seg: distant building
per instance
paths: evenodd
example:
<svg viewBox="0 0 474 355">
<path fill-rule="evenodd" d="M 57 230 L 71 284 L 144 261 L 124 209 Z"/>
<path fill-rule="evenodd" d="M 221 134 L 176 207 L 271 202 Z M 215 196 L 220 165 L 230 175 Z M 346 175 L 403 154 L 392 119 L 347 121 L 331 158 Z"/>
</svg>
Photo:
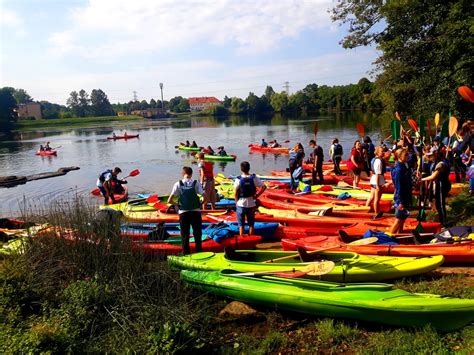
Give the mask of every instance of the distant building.
<svg viewBox="0 0 474 355">
<path fill-rule="evenodd" d="M 124 111 L 118 111 L 117 114 L 119 116 L 128 116 L 128 112 Z"/>
<path fill-rule="evenodd" d="M 150 108 L 148 109 L 131 111 L 131 115 L 140 116 L 144 117 L 145 118 L 151 118 L 162 117 L 166 114 L 166 110 L 165 110 L 161 108 Z"/>
<path fill-rule="evenodd" d="M 189 97 L 188 100 L 191 112 L 196 111 L 201 111 L 207 109 L 208 109 L 213 106 L 216 106 L 222 104 L 216 97 Z"/>
<path fill-rule="evenodd" d="M 38 120 L 43 118 L 42 117 L 41 106 L 39 103 L 31 102 L 32 103 L 18 104 L 17 106 L 17 110 L 18 118 L 31 118 L 33 117 Z"/>
</svg>

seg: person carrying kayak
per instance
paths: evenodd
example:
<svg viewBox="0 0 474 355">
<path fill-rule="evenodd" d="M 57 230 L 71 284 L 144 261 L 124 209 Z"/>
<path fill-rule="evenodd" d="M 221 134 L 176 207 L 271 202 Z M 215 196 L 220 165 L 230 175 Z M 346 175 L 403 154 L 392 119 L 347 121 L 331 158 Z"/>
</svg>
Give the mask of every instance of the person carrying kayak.
<svg viewBox="0 0 474 355">
<path fill-rule="evenodd" d="M 117 176 L 123 171 L 118 167 L 116 167 L 112 170 L 108 169 L 100 174 L 96 184 L 102 194 L 104 198 L 104 203 L 106 206 L 109 202 L 109 197 L 112 201 L 112 203 L 115 203 L 114 193 L 115 185 L 127 184 L 127 181 L 118 179 Z"/>
<path fill-rule="evenodd" d="M 353 175 L 353 188 L 357 188 L 360 180 L 361 173 L 364 168 L 364 157 L 360 140 L 356 140 L 353 147 L 351 151 L 351 156 L 348 162 L 348 168 L 352 171 Z"/>
<path fill-rule="evenodd" d="M 340 168 L 340 163 L 342 159 L 343 153 L 343 148 L 341 144 L 339 144 L 338 138 L 334 138 L 332 142 L 329 152 L 330 158 L 333 162 L 335 175 L 341 176 L 343 174 Z"/>
<path fill-rule="evenodd" d="M 236 205 L 236 209 L 239 228 L 239 233 L 242 237 L 244 234 L 245 220 L 249 226 L 249 235 L 253 235 L 254 233 L 255 210 L 256 204 L 256 200 L 266 189 L 266 187 L 260 179 L 254 174 L 250 174 L 250 163 L 244 160 L 240 165 L 241 171 L 241 175 L 234 180 L 234 194 Z"/>
<path fill-rule="evenodd" d="M 380 202 L 383 190 L 386 183 L 384 175 L 386 171 L 386 166 L 384 149 L 381 145 L 375 148 L 375 156 L 371 162 L 371 168 L 372 174 L 370 178 L 371 193 L 369 198 L 365 204 L 371 208 L 375 214 L 371 219 L 381 218 L 384 212 L 380 212 Z"/>
<path fill-rule="evenodd" d="M 301 143 L 297 143 L 290 151 L 289 167 L 290 177 L 290 187 L 292 190 L 296 190 L 295 183 L 298 181 L 300 181 L 303 175 L 303 170 L 302 165 L 305 154 L 304 149 Z"/>
<path fill-rule="evenodd" d="M 401 148 L 396 151 L 395 154 L 397 161 L 391 172 L 392 181 L 394 186 L 394 192 L 395 214 L 396 220 L 390 230 L 390 233 L 394 234 L 403 232 L 403 226 L 407 217 L 410 215 L 409 209 L 412 198 L 412 181 L 410 168 L 408 167 L 407 162 L 409 158 L 409 152 L 405 149 Z"/>
<path fill-rule="evenodd" d="M 268 145 L 268 144 L 265 140 L 263 137 L 260 145 L 262 147 L 267 147 Z"/>
<path fill-rule="evenodd" d="M 198 194 L 202 194 L 204 198 L 206 198 L 205 193 L 200 183 L 192 178 L 193 171 L 191 167 L 184 166 L 182 170 L 182 179 L 175 183 L 168 199 L 168 203 L 172 204 L 177 200 L 179 208 L 179 219 L 182 241 L 184 255 L 190 254 L 189 238 L 190 236 L 190 229 L 192 226 L 195 245 L 195 252 L 202 252 L 202 228 L 201 203 Z"/>
<path fill-rule="evenodd" d="M 217 155 L 222 156 L 227 156 L 227 154 L 225 150 L 224 151 L 224 146 L 219 146 L 218 149 Z"/>
<path fill-rule="evenodd" d="M 216 209 L 216 203 L 217 197 L 215 187 L 215 183 L 213 169 L 213 163 L 204 160 L 204 153 L 200 152 L 198 155 L 198 166 L 200 177 L 200 182 L 202 186 L 206 196 L 204 200 L 203 198 L 202 209 L 205 210 L 209 202 L 211 205 L 211 209 Z"/>
<path fill-rule="evenodd" d="M 322 147 L 317 144 L 315 140 L 310 140 L 309 145 L 312 149 L 311 157 L 310 159 L 313 164 L 312 175 L 312 185 L 320 184 L 324 184 L 323 167 L 324 157 L 324 153 Z"/>
</svg>

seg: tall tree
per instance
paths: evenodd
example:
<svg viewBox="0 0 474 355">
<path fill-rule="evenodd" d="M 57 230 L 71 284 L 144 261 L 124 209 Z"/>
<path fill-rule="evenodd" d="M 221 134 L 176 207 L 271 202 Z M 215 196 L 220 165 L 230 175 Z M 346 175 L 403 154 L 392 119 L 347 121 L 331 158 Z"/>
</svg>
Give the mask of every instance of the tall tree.
<svg viewBox="0 0 474 355">
<path fill-rule="evenodd" d="M 13 93 L 13 96 L 18 104 L 28 103 L 33 101 L 33 98 L 23 89 L 15 89 Z"/>
<path fill-rule="evenodd" d="M 81 112 L 79 100 L 79 93 L 78 95 L 77 91 L 73 91 L 70 93 L 70 97 L 67 100 L 67 106 L 72 112 L 75 117 L 81 117 L 80 114 Z"/>
<path fill-rule="evenodd" d="M 108 98 L 104 91 L 100 89 L 93 89 L 90 96 L 91 110 L 91 114 L 94 116 L 108 116 L 113 114 L 112 107 Z"/>
<path fill-rule="evenodd" d="M 438 111 L 446 113 L 450 110 L 457 111 L 463 117 L 472 117 L 472 106 L 466 105 L 456 92 L 457 86 L 474 84 L 474 40 L 474 27 L 472 23 L 474 16 L 474 8 L 470 0 L 446 0 L 376 1 L 340 0 L 332 10 L 332 19 L 348 25 L 349 33 L 341 42 L 346 49 L 375 44 L 382 54 L 377 61 L 377 68 L 380 73 L 376 81 L 376 87 L 381 95 L 384 104 L 389 111 L 398 111 L 405 114 L 422 114 L 429 116 Z"/>
<path fill-rule="evenodd" d="M 87 116 L 89 112 L 90 100 L 88 93 L 85 90 L 81 89 L 78 94 L 79 110 L 79 117 L 83 117 Z"/>
<path fill-rule="evenodd" d="M 247 106 L 243 99 L 237 97 L 233 97 L 231 101 L 231 105 L 230 110 L 232 113 L 239 114 L 246 112 L 247 108 Z"/>
<path fill-rule="evenodd" d="M 271 97 L 270 101 L 271 105 L 275 112 L 283 112 L 287 110 L 288 108 L 288 102 L 289 104 L 288 96 L 286 92 L 282 92 L 280 93 L 274 93 Z"/>
<path fill-rule="evenodd" d="M 16 117 L 14 110 L 16 106 L 16 101 L 13 95 L 13 88 L 4 87 L 0 89 L 0 131 L 6 132 L 10 130 Z"/>
<path fill-rule="evenodd" d="M 267 86 L 264 93 L 265 97 L 270 101 L 271 97 L 275 94 L 275 92 L 271 86 Z"/>
<path fill-rule="evenodd" d="M 155 99 L 151 98 L 149 104 L 150 108 L 155 108 L 157 107 L 157 103 Z"/>
<path fill-rule="evenodd" d="M 231 98 L 230 98 L 226 95 L 224 98 L 223 102 L 223 106 L 226 108 L 230 108 L 231 104 L 231 100 L 232 102 Z"/>
</svg>

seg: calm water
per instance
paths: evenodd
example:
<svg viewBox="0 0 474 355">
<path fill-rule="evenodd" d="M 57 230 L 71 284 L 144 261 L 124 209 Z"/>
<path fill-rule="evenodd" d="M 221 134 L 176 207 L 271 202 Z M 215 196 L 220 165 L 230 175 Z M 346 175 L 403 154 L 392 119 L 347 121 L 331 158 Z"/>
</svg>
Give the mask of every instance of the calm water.
<svg viewBox="0 0 474 355">
<path fill-rule="evenodd" d="M 314 137 L 313 133 L 314 121 L 319 120 L 318 143 L 323 146 L 327 158 L 330 141 L 337 136 L 343 145 L 346 159 L 353 142 L 357 137 L 356 122 L 365 122 L 366 129 L 373 139 L 380 140 L 380 129 L 375 120 L 361 114 L 346 114 L 288 118 L 277 116 L 270 118 L 229 117 L 225 119 L 201 118 L 180 120 L 135 122 L 118 126 L 83 128 L 47 129 L 18 134 L 11 138 L 0 138 L 0 176 L 11 175 L 26 175 L 54 171 L 61 167 L 79 166 L 80 170 L 71 172 L 64 176 L 30 182 L 11 188 L 0 188 L 0 217 L 16 215 L 24 201 L 38 205 L 45 205 L 55 201 L 64 201 L 78 195 L 98 204 L 103 200 L 91 196 L 89 192 L 94 187 L 98 175 L 107 168 L 119 166 L 125 174 L 138 168 L 142 174 L 128 179 L 130 195 L 141 192 L 169 193 L 173 184 L 180 176 L 180 168 L 184 165 L 196 166 L 193 157 L 175 149 L 177 143 L 195 139 L 198 145 L 216 147 L 224 144 L 227 154 L 237 154 L 237 162 L 216 163 L 214 171 L 229 175 L 239 173 L 239 164 L 243 159 L 250 162 L 252 171 L 262 174 L 270 174 L 272 170 L 284 170 L 288 163 L 288 155 L 249 153 L 248 143 L 259 143 L 262 137 L 268 140 L 275 138 L 280 142 L 290 139 L 290 146 L 298 142 L 304 143 L 306 150 L 308 141 Z M 46 157 L 34 156 L 38 146 L 50 140 L 52 147 L 60 146 L 57 157 Z M 139 139 L 110 141 L 105 138 L 113 133 L 141 134 Z"/>
</svg>

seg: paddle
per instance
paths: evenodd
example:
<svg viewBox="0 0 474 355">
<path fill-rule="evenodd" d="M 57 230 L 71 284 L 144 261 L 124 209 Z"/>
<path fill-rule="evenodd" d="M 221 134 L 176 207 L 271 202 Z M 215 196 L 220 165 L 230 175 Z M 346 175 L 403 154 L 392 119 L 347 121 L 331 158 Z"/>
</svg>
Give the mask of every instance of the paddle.
<svg viewBox="0 0 474 355">
<path fill-rule="evenodd" d="M 123 178 L 124 179 L 128 178 L 129 177 L 133 177 L 139 175 L 140 173 L 139 169 L 134 169 L 136 170 L 131 171 L 129 175 Z M 91 194 L 98 196 L 101 194 L 100 189 L 98 188 L 91 190 Z"/>
<path fill-rule="evenodd" d="M 462 86 L 458 88 L 458 93 L 467 101 L 471 103 L 474 103 L 474 93 L 469 87 L 465 86 Z"/>
<path fill-rule="evenodd" d="M 414 133 L 419 135 L 419 129 L 418 125 L 414 119 L 409 118 L 408 121 L 408 122 L 410 126 L 413 130 L 413 131 L 416 132 Z"/>
<path fill-rule="evenodd" d="M 420 116 L 418 120 L 419 132 L 421 138 L 425 137 L 426 135 L 425 130 L 426 124 L 425 119 Z"/>
<path fill-rule="evenodd" d="M 365 131 L 364 127 L 362 123 L 357 123 L 357 130 L 359 134 L 359 136 L 363 139 L 365 135 Z"/>
<path fill-rule="evenodd" d="M 444 138 L 448 136 L 449 132 L 449 120 L 447 120 L 443 122 L 440 133 L 440 139 L 442 142 Z"/>
<path fill-rule="evenodd" d="M 446 151 L 446 158 L 448 155 L 451 138 L 453 137 L 457 130 L 458 126 L 458 121 L 455 116 L 451 116 L 449 120 L 449 128 L 448 126 L 449 136 L 448 143 Z"/>
<path fill-rule="evenodd" d="M 438 133 L 438 128 L 440 120 L 440 114 L 438 113 L 437 112 L 434 119 L 435 125 L 435 135 L 439 134 Z"/>
<path fill-rule="evenodd" d="M 288 270 L 271 271 L 253 272 L 249 272 L 233 274 L 235 276 L 249 276 L 270 275 L 274 274 L 279 276 L 292 278 L 306 275 L 315 276 L 320 276 L 326 274 L 330 272 L 334 269 L 335 265 L 334 261 L 322 260 L 324 261 L 313 262 L 309 263 L 299 270 L 295 268 Z"/>
<path fill-rule="evenodd" d="M 396 143 L 400 138 L 400 129 L 401 131 L 400 121 L 396 120 L 392 120 L 390 125 L 391 129 L 392 137 Z"/>
</svg>

